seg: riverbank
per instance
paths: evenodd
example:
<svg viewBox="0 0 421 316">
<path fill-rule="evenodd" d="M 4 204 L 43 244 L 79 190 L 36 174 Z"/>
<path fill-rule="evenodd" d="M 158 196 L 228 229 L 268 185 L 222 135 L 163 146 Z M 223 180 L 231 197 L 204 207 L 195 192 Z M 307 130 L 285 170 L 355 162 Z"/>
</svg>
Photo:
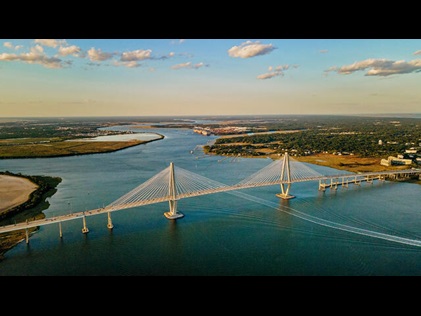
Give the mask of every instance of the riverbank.
<svg viewBox="0 0 421 316">
<path fill-rule="evenodd" d="M 56 187 L 63 180 L 57 177 L 37 176 L 31 176 L 19 174 L 15 174 L 8 172 L 0 172 L 0 190 L 2 207 L 0 214 L 0 225 L 8 225 L 17 222 L 22 222 L 28 219 L 32 220 L 45 218 L 43 211 L 49 207 L 49 203 L 45 200 L 57 191 Z M 15 231 L 15 232 L 0 234 L 0 260 L 2 260 L 4 253 L 12 248 L 17 244 L 25 239 L 26 231 Z M 30 235 L 39 228 L 33 228 L 28 231 Z M 4 194 L 9 190 L 14 192 Z M 17 204 L 17 201 L 22 202 Z M 21 184 L 23 187 L 19 188 Z"/>
</svg>

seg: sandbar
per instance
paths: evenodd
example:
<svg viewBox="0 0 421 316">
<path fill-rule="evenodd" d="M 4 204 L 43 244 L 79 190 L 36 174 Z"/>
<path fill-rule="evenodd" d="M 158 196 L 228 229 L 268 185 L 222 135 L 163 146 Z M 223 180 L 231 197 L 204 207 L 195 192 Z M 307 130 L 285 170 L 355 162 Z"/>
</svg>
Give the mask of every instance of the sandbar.
<svg viewBox="0 0 421 316">
<path fill-rule="evenodd" d="M 19 205 L 25 202 L 29 199 L 30 194 L 38 188 L 38 186 L 29 180 L 25 178 L 13 176 L 5 175 L 0 175 L 0 213 L 4 212 L 9 209 Z"/>
</svg>

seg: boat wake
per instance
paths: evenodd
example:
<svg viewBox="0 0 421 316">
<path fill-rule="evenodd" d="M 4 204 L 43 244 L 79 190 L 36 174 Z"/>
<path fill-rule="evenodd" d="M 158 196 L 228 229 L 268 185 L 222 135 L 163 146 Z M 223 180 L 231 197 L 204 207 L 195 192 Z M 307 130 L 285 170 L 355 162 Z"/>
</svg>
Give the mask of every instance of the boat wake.
<svg viewBox="0 0 421 316">
<path fill-rule="evenodd" d="M 288 214 L 302 219 L 319 225 L 336 229 L 349 232 L 371 237 L 390 241 L 402 244 L 414 246 L 421 247 L 421 240 L 406 238 L 388 234 L 360 228 L 355 227 L 342 224 L 319 218 L 299 211 L 295 209 L 291 208 L 287 206 L 281 206 L 273 202 L 269 201 L 244 193 L 244 192 L 233 191 L 226 193 L 232 194 L 257 203 L 279 210 Z"/>
</svg>

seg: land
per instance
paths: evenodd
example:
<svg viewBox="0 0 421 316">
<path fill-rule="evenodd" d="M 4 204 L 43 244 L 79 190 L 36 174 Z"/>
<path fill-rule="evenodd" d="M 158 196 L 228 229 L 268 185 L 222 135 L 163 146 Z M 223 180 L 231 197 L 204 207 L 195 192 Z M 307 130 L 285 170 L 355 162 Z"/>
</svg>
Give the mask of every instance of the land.
<svg viewBox="0 0 421 316">
<path fill-rule="evenodd" d="M 119 135 L 124 134 L 135 134 L 130 131 L 125 131 L 111 130 L 106 128 L 118 125 L 134 125 L 140 123 L 130 118 L 45 118 L 28 118 L 24 119 L 11 119 L 1 122 L 0 120 L 0 159 L 29 158 L 38 158 L 59 157 L 112 152 L 158 140 L 165 137 L 157 134 L 157 139 L 145 141 L 136 139 L 136 136 L 132 139 L 124 141 L 95 141 L 94 137 Z"/>
<path fill-rule="evenodd" d="M 59 157 L 92 154 L 113 152 L 157 140 L 158 139 L 147 141 L 136 140 L 120 141 L 72 141 L 50 140 L 30 138 L 31 139 L 19 140 L 13 140 L 9 139 L 5 140 L 0 140 L 0 158 L 6 159 L 19 158 L 36 158 Z M 159 139 L 164 138 L 161 135 Z"/>
<path fill-rule="evenodd" d="M 393 156 L 401 156 L 405 159 L 410 159 L 411 163 L 404 166 L 406 168 L 417 167 L 421 157 L 421 119 L 417 118 L 362 117 L 342 116 L 286 116 L 276 118 L 272 117 L 254 124 L 261 130 L 266 129 L 266 132 L 250 133 L 239 135 L 230 135 L 217 138 L 213 144 L 204 146 L 205 153 L 226 156 L 251 157 L 274 157 L 281 156 L 287 152 L 295 159 L 351 171 L 359 170 L 366 171 L 390 170 L 403 167 L 394 165 L 386 166 L 379 165 L 381 160 Z M 242 119 L 241 124 L 231 121 L 232 126 L 247 128 L 251 125 Z M 202 128 L 212 132 L 214 126 L 201 126 Z"/>
<path fill-rule="evenodd" d="M 43 219 L 45 216 L 42 211 L 48 208 L 50 204 L 45 200 L 54 194 L 58 190 L 56 188 L 62 179 L 57 177 L 37 176 L 31 176 L 19 174 L 14 174 L 7 171 L 0 173 L 0 191 L 1 197 L 0 214 L 0 225 L 8 225 L 17 222 L 21 222 L 27 220 Z M 15 231 L 15 232 L 0 234 L 0 261 L 3 257 L 3 254 L 25 238 L 25 231 Z M 38 228 L 33 228 L 28 231 L 29 235 L 36 231 Z"/>
<path fill-rule="evenodd" d="M 380 158 L 374 158 L 362 157 L 346 155 L 336 155 L 325 153 L 321 153 L 308 156 L 295 157 L 293 158 L 299 161 L 314 164 L 328 167 L 340 170 L 343 170 L 357 173 L 360 172 L 381 172 L 383 171 L 407 169 L 407 166 L 392 166 L 388 167 L 380 164 Z"/>
<path fill-rule="evenodd" d="M 0 204 L 0 214 L 5 212 L 9 209 L 13 208 L 25 202 L 29 199 L 30 194 L 38 188 L 38 185 L 25 178 L 12 176 L 8 175 L 0 175 L 0 197 L 1 195 Z"/>
</svg>

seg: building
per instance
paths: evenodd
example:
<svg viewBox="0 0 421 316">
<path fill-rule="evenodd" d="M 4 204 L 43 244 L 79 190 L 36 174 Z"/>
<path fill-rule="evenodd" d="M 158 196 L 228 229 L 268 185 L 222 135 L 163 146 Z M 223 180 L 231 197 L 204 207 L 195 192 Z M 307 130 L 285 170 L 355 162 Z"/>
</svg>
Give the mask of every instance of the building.
<svg viewBox="0 0 421 316">
<path fill-rule="evenodd" d="M 392 156 L 389 156 L 388 159 L 381 159 L 381 160 L 380 164 L 385 166 L 402 165 L 410 165 L 414 162 L 413 161 L 412 159 L 405 159 Z"/>
</svg>

